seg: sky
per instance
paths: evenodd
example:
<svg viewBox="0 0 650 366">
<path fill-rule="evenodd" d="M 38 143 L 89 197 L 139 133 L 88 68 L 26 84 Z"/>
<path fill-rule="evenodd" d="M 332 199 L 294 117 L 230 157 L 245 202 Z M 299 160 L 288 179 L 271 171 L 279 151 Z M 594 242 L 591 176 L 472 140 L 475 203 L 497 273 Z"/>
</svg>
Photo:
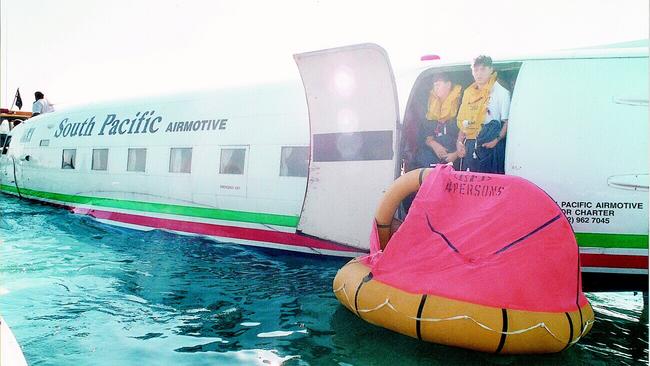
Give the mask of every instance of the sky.
<svg viewBox="0 0 650 366">
<path fill-rule="evenodd" d="M 419 63 L 420 56 L 431 53 L 452 59 L 470 59 L 477 54 L 504 55 L 534 53 L 649 38 L 649 0 L 558 0 L 540 1 L 502 0 L 480 1 L 456 0 L 452 1 L 280 0 L 269 1 L 257 0 L 224 1 L 216 0 L 0 0 L 0 104 L 4 107 L 11 105 L 16 88 L 20 88 L 24 103 L 23 110 L 30 109 L 36 90 L 43 91 L 51 102 L 60 107 L 99 101 L 264 83 L 299 77 L 292 54 L 359 43 L 374 42 L 385 48 L 396 71 Z"/>
</svg>

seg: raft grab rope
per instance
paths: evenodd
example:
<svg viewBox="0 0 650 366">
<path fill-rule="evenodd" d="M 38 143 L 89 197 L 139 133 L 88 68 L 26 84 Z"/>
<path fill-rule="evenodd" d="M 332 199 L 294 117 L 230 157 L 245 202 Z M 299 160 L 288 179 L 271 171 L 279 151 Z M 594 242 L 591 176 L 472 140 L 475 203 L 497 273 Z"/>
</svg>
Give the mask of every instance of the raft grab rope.
<svg viewBox="0 0 650 366">
<path fill-rule="evenodd" d="M 384 302 L 374 307 L 366 309 L 357 309 L 357 313 L 367 313 L 378 310 L 384 307 L 388 307 L 395 312 L 410 319 L 417 321 L 433 322 L 437 322 L 457 320 L 470 320 L 482 328 L 489 331 L 500 334 L 511 335 L 522 334 L 535 329 L 540 328 L 545 330 L 555 339 L 559 342 L 564 343 L 566 342 L 555 335 L 544 322 L 541 322 L 528 328 L 512 331 L 502 331 L 493 329 L 470 316 L 466 315 L 459 315 L 446 318 L 430 318 L 414 317 L 406 314 L 400 311 L 391 303 L 389 298 L 386 298 Z M 577 343 L 586 332 L 589 326 L 590 326 L 596 321 L 587 320 L 583 325 L 580 333 L 576 339 L 570 342 L 571 345 Z M 334 290 L 334 294 L 343 291 L 348 305 L 352 306 L 344 283 L 340 288 Z"/>
</svg>

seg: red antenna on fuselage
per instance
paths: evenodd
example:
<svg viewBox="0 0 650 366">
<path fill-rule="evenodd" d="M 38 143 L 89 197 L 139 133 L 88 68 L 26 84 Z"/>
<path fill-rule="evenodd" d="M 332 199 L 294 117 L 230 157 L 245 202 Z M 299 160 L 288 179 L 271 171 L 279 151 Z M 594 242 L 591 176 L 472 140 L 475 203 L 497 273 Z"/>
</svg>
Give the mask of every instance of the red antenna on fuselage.
<svg viewBox="0 0 650 366">
<path fill-rule="evenodd" d="M 433 55 L 425 55 L 421 56 L 420 60 L 423 61 L 427 61 L 440 60 L 440 57 L 441 56 L 432 54 Z"/>
</svg>

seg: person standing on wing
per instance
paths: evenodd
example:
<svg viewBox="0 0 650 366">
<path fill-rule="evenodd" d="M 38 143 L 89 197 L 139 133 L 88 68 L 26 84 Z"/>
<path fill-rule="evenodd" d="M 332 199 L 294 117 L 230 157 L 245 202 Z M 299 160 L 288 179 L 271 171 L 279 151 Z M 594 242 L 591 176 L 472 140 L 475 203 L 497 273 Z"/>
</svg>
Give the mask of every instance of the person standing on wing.
<svg viewBox="0 0 650 366">
<path fill-rule="evenodd" d="M 493 173 L 504 173 L 503 168 L 505 145 L 502 140 L 506 137 L 510 104 L 510 92 L 497 82 L 497 74 L 492 67 L 492 59 L 488 56 L 481 55 L 474 59 L 471 69 L 475 82 L 465 90 L 457 118 L 458 126 L 460 130 L 457 142 L 458 155 L 462 158 L 460 169 L 476 172 Z"/>
<path fill-rule="evenodd" d="M 38 90 L 35 94 L 35 102 L 33 103 L 32 112 L 33 112 L 32 116 L 34 117 L 40 114 L 52 112 L 54 111 L 53 105 L 49 103 L 49 101 L 45 98 L 43 93 Z"/>
</svg>

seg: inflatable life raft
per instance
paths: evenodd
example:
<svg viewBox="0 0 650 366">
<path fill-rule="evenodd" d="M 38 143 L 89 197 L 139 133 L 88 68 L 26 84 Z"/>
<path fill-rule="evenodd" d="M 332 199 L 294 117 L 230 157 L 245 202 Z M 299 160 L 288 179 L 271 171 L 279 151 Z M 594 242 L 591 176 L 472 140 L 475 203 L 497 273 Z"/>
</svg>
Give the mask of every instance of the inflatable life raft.
<svg viewBox="0 0 650 366">
<path fill-rule="evenodd" d="M 561 351 L 575 343 L 589 331 L 594 321 L 594 313 L 582 291 L 578 248 L 570 225 L 555 202 L 540 189 L 522 178 L 506 176 L 453 171 L 452 167 L 440 166 L 436 168 L 410 172 L 399 178 L 387 192 L 376 213 L 376 224 L 371 235 L 369 255 L 353 259 L 338 271 L 333 283 L 334 293 L 340 302 L 359 317 L 371 323 L 421 340 L 487 352 L 502 353 L 549 353 Z M 396 208 L 407 195 L 418 191 L 406 218 L 397 231 L 391 236 L 390 224 Z"/>
</svg>

